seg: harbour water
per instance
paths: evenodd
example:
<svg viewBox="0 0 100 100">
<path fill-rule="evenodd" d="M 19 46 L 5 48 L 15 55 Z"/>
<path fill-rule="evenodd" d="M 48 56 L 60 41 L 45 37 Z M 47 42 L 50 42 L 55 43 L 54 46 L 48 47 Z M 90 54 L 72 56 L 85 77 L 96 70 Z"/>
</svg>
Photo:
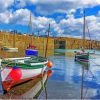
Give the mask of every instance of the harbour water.
<svg viewBox="0 0 100 100">
<path fill-rule="evenodd" d="M 100 99 L 100 56 L 97 56 L 91 55 L 89 63 L 82 63 L 76 62 L 74 61 L 74 57 L 57 56 L 54 56 L 50 57 L 50 61 L 51 59 L 53 63 L 52 71 L 53 69 L 53 73 L 52 76 L 49 80 L 47 86 L 47 98 L 50 99 Z M 41 99 L 45 99 L 45 92 L 42 92 L 40 96 L 38 97 Z"/>
<path fill-rule="evenodd" d="M 51 77 L 49 78 L 47 82 L 46 89 L 43 89 L 43 90 L 38 98 L 39 99 L 72 99 L 100 99 L 100 55 L 96 54 L 92 54 L 90 57 L 90 59 L 89 63 L 76 62 L 74 61 L 74 57 L 62 56 L 52 56 L 48 58 L 53 62 L 52 72 L 53 72 Z M 31 93 L 30 91 L 30 97 L 28 97 L 29 95 L 26 95 L 27 99 L 32 97 L 33 99 L 33 94 L 32 87 L 30 87 Z M 99 51 L 96 53 L 100 53 Z M 24 88 L 25 89 L 26 85 Z M 30 90 L 26 91 L 27 92 Z M 31 85 L 31 82 L 30 83 Z M 16 96 L 15 97 L 16 99 Z"/>
</svg>

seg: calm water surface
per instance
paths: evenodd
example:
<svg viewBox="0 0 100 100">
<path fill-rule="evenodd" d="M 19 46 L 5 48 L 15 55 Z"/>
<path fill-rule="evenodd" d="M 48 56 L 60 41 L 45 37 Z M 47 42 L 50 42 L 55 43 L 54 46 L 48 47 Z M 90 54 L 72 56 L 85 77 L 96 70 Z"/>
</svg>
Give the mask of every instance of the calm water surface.
<svg viewBox="0 0 100 100">
<path fill-rule="evenodd" d="M 50 77 L 48 81 L 47 88 L 48 99 L 54 98 L 55 99 L 64 99 L 62 98 L 70 99 L 68 98 L 75 99 L 100 99 L 100 55 L 92 55 L 90 58 L 90 62 L 87 64 L 79 63 L 74 61 L 74 57 L 57 56 L 53 56 L 49 58 L 53 63 L 53 67 L 52 68 L 53 73 L 51 77 Z M 39 98 L 41 99 L 45 99 L 45 95 L 43 95 L 41 94 Z M 100 51 L 96 51 L 96 54 L 100 54 Z M 62 51 L 60 52 L 64 52 L 66 51 Z M 74 52 L 74 51 L 75 50 L 71 51 Z"/>
<path fill-rule="evenodd" d="M 72 52 L 73 54 L 74 51 L 78 51 L 79 53 L 80 49 L 55 49 L 55 52 Z M 84 51 L 87 51 L 85 52 L 94 53 L 95 51 L 95 54 L 100 54 L 100 50 L 92 50 L 88 49 Z"/>
<path fill-rule="evenodd" d="M 74 57 L 69 58 L 71 57 L 57 56 L 53 56 L 49 58 L 52 60 L 53 64 L 53 69 L 52 67 L 53 73 L 53 74 L 51 78 L 49 80 L 59 81 L 63 83 L 64 82 L 69 84 L 66 84 L 66 85 L 70 84 L 79 87 L 80 91 L 80 95 L 79 98 L 83 98 L 88 99 L 86 98 L 93 99 L 100 99 L 100 57 L 97 57 L 91 58 L 89 64 L 85 64 L 76 62 L 74 61 Z M 76 95 L 78 93 L 73 89 L 71 90 L 75 92 Z M 56 85 L 57 87 L 57 84 Z M 48 86 L 49 88 L 49 85 Z M 53 85 L 52 86 L 53 88 Z M 58 88 L 59 90 L 59 87 Z"/>
</svg>

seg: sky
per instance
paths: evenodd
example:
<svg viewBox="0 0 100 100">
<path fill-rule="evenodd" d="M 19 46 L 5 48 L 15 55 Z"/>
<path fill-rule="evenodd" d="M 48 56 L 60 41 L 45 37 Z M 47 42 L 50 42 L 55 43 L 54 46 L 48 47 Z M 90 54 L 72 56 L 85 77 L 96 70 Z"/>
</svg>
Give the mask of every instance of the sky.
<svg viewBox="0 0 100 100">
<path fill-rule="evenodd" d="M 5 30 L 7 31 L 16 30 L 20 32 L 30 34 L 29 27 L 28 27 L 30 20 L 30 12 L 32 17 L 31 19 L 32 21 L 32 32 L 36 35 L 37 35 L 39 30 L 39 35 L 44 35 L 48 34 L 46 32 L 48 28 L 49 22 L 51 26 L 50 30 L 50 34 L 51 36 L 62 37 L 69 37 L 82 38 L 83 30 L 83 9 L 85 10 L 86 26 L 85 30 L 86 34 L 86 38 L 89 38 L 88 30 L 88 28 L 91 36 L 91 39 L 100 40 L 100 0 L 0 0 L 0 30 Z"/>
</svg>

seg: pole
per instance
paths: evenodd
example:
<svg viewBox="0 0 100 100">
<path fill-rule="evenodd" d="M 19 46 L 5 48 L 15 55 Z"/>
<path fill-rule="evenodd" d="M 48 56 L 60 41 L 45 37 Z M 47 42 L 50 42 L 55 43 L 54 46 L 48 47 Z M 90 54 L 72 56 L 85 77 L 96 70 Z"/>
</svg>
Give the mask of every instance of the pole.
<svg viewBox="0 0 100 100">
<path fill-rule="evenodd" d="M 45 58 L 47 56 L 47 52 L 48 46 L 48 42 L 50 31 L 50 23 L 49 25 L 48 32 L 46 44 L 45 54 Z"/>
<path fill-rule="evenodd" d="M 46 43 L 45 56 L 46 58 L 47 54 L 48 42 L 50 31 L 50 24 L 49 22 L 48 34 Z M 47 94 L 47 90 L 45 86 L 45 90 L 46 100 L 47 100 L 48 95 Z M 48 81 L 48 78 L 47 79 Z"/>
<path fill-rule="evenodd" d="M 13 48 L 15 48 L 15 37 L 16 31 L 14 31 L 13 38 Z"/>
<path fill-rule="evenodd" d="M 85 49 L 85 10 L 83 10 L 83 18 L 84 16 L 83 21 L 83 49 Z"/>
<path fill-rule="evenodd" d="M 28 26 L 28 30 L 27 34 L 29 32 L 31 36 L 32 34 L 32 19 L 31 10 L 30 13 L 30 18 Z M 32 35 L 31 37 L 31 45 L 32 43 Z"/>
<path fill-rule="evenodd" d="M 15 38 L 17 31 L 18 30 L 14 30 L 13 37 L 13 48 L 15 48 Z M 16 53 L 13 53 L 13 57 L 15 57 Z"/>
</svg>

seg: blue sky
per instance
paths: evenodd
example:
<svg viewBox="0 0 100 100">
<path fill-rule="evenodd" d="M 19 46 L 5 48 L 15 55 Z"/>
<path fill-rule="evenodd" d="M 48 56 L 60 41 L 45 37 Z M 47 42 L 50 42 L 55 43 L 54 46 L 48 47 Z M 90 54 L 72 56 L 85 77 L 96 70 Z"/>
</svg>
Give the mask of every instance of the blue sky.
<svg viewBox="0 0 100 100">
<path fill-rule="evenodd" d="M 9 31 L 12 30 L 18 30 L 18 31 L 23 33 L 27 33 L 28 29 L 28 26 L 30 18 L 30 11 L 32 15 L 32 27 L 34 34 L 37 34 L 37 31 L 40 31 L 40 35 L 46 35 L 45 31 L 47 30 L 49 22 L 51 25 L 51 34 L 49 34 L 53 36 L 68 37 L 75 37 L 82 38 L 83 16 L 82 12 L 84 7 L 86 14 L 85 12 L 86 18 L 86 22 L 89 28 L 89 29 L 92 39 L 98 39 L 99 41 L 100 35 L 100 0 L 52 0 L 54 1 L 50 0 L 6 0 L 6 3 L 5 0 L 1 0 L 0 3 L 0 29 Z M 86 30 L 86 35 L 88 39 L 87 27 Z M 29 32 L 28 33 L 29 35 Z"/>
</svg>

